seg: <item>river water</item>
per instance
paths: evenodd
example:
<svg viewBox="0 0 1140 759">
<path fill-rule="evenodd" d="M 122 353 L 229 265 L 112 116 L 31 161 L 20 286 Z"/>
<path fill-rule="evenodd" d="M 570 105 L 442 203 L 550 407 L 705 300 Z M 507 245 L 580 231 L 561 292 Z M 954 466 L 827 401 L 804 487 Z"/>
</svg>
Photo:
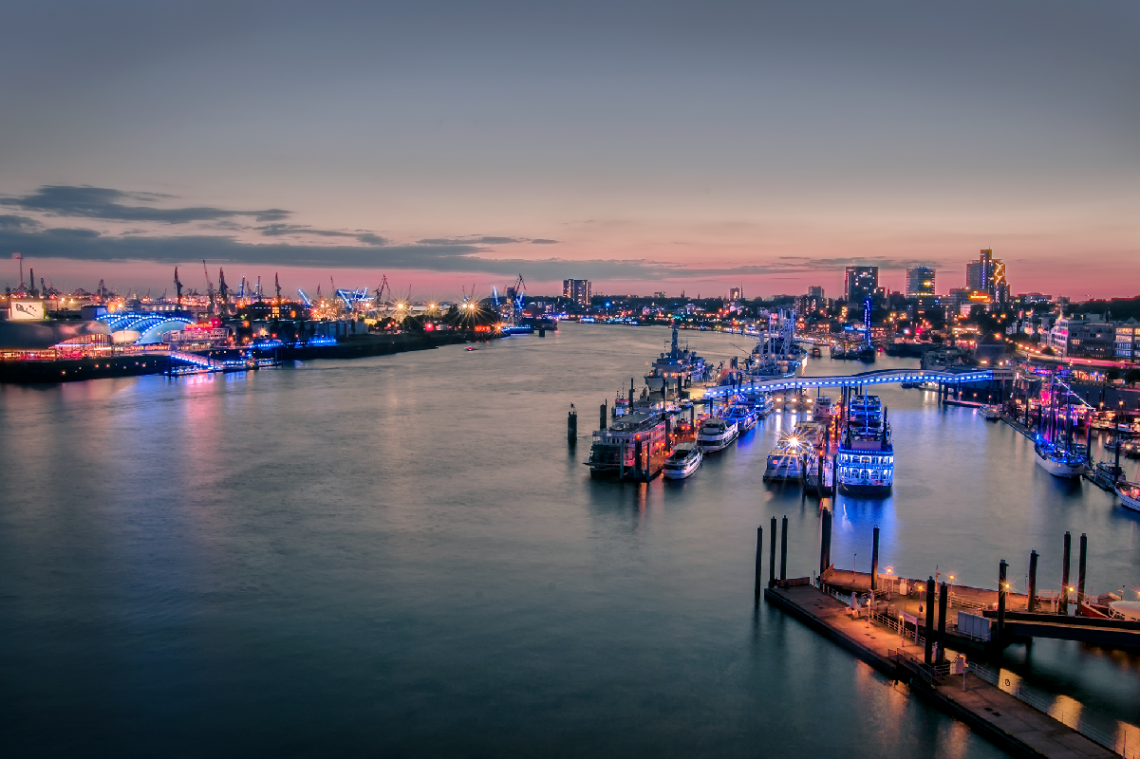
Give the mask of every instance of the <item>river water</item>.
<svg viewBox="0 0 1140 759">
<path fill-rule="evenodd" d="M 248 374 L 175 379 L 144 377 L 40 387 L 0 386 L 4 484 L 0 498 L 0 739 L 6 754 L 476 756 L 795 755 L 992 757 L 1002 752 L 777 610 L 752 604 L 756 527 L 784 514 L 790 519 L 790 577 L 818 568 L 818 501 L 761 482 L 765 455 L 793 417 L 777 414 L 683 483 L 622 484 L 591 480 L 584 462 L 600 404 L 641 374 L 669 336 L 666 329 L 570 324 L 554 335 L 511 338 L 467 352 L 462 346 L 351 361 L 324 361 Z M 1140 519 L 1090 484 L 1066 486 L 1034 466 L 1030 445 L 1004 424 L 985 423 L 971 409 L 938 407 L 932 393 L 881 388 L 894 428 L 898 472 L 893 496 L 881 501 L 837 500 L 832 560 L 869 570 L 872 527 L 882 527 L 882 562 L 906 577 L 954 573 L 959 583 L 994 587 L 1001 557 L 1021 587 L 1031 548 L 1040 551 L 1040 587 L 1059 588 L 1062 533 L 1089 534 L 1089 592 L 1140 587 Z M 1009 650 L 1007 666 L 1030 682 L 1067 695 L 1103 724 L 1140 718 L 1140 659 L 1077 644 L 1042 641 Z M 711 361 L 726 360 L 747 338 L 691 331 L 682 335 Z M 866 367 L 823 359 L 810 361 L 808 374 L 850 373 Z M 580 443 L 568 449 L 565 419 L 570 402 L 579 408 Z M 915 365 L 907 359 L 881 359 L 876 367 Z"/>
</svg>

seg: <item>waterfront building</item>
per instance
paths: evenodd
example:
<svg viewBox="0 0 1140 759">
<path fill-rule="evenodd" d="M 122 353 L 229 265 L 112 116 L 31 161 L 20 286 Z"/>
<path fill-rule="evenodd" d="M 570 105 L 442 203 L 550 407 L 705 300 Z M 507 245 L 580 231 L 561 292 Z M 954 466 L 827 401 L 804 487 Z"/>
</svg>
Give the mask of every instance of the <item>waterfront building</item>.
<svg viewBox="0 0 1140 759">
<path fill-rule="evenodd" d="M 1115 357 L 1122 360 L 1133 361 L 1140 359 L 1140 325 L 1134 318 L 1127 321 L 1115 324 L 1114 333 Z"/>
<path fill-rule="evenodd" d="M 936 292 L 936 272 L 933 268 L 922 266 L 907 269 L 907 298 L 918 298 L 934 296 Z"/>
<path fill-rule="evenodd" d="M 587 307 L 590 305 L 591 293 L 591 280 L 569 279 L 563 280 L 563 296 L 573 301 L 580 306 Z"/>
<path fill-rule="evenodd" d="M 1058 357 L 1074 357 L 1105 359 L 1113 359 L 1116 354 L 1116 336 L 1114 326 L 1106 321 L 1098 313 L 1059 318 L 1049 332 L 1049 345 Z"/>
<path fill-rule="evenodd" d="M 846 268 L 845 283 L 845 297 L 848 304 L 862 304 L 866 298 L 876 296 L 879 287 L 878 278 L 878 267 L 872 266 L 850 266 Z"/>
</svg>

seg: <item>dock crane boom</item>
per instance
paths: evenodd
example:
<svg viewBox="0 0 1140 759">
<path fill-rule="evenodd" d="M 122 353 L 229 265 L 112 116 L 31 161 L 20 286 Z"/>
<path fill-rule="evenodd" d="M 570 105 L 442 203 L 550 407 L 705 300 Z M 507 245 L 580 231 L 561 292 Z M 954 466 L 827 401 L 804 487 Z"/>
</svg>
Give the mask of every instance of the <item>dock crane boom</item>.
<svg viewBox="0 0 1140 759">
<path fill-rule="evenodd" d="M 176 289 L 177 301 L 178 305 L 182 306 L 182 290 L 183 286 L 178 275 L 178 268 L 176 265 L 174 272 L 174 284 Z"/>
</svg>

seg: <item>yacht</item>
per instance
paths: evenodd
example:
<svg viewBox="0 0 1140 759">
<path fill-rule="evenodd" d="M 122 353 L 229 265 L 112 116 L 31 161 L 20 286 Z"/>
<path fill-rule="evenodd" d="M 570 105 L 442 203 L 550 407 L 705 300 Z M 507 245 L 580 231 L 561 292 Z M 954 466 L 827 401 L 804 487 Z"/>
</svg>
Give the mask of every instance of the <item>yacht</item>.
<svg viewBox="0 0 1140 759">
<path fill-rule="evenodd" d="M 805 458 L 812 449 L 810 443 L 793 432 L 783 435 L 779 440 L 776 446 L 767 457 L 765 473 L 762 478 L 766 481 L 799 481 L 803 477 L 805 465 Z"/>
<path fill-rule="evenodd" d="M 666 460 L 664 465 L 663 476 L 667 479 L 684 479 L 690 477 L 700 466 L 703 460 L 703 452 L 698 444 L 691 442 L 683 442 L 678 444 L 674 450 Z"/>
<path fill-rule="evenodd" d="M 1115 484 L 1114 488 L 1122 503 L 1125 507 L 1136 511 L 1140 511 L 1140 484 L 1125 482 L 1119 482 Z"/>
<path fill-rule="evenodd" d="M 740 435 L 752 429 L 756 426 L 758 418 L 755 412 L 746 405 L 741 404 L 737 404 L 729 407 L 722 416 L 725 420 L 736 424 Z"/>
<path fill-rule="evenodd" d="M 738 437 L 738 428 L 736 424 L 723 418 L 711 417 L 704 421 L 697 435 L 697 445 L 705 452 L 715 452 L 720 451 L 729 446 Z"/>
<path fill-rule="evenodd" d="M 848 419 L 839 443 L 837 455 L 837 480 L 841 492 L 849 495 L 878 497 L 888 495 L 893 485 L 894 467 L 893 446 L 890 427 L 886 417 L 886 411 L 877 395 L 853 396 L 848 405 Z"/>
</svg>

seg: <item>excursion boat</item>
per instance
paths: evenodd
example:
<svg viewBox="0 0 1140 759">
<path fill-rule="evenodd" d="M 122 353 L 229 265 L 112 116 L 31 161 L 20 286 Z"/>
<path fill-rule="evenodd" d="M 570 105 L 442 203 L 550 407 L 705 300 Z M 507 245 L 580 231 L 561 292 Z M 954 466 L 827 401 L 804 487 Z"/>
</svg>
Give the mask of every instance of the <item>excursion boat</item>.
<svg viewBox="0 0 1140 759">
<path fill-rule="evenodd" d="M 752 429 L 756 426 L 758 418 L 754 411 L 746 405 L 741 404 L 737 404 L 729 407 L 724 413 L 723 418 L 727 421 L 736 424 L 738 429 L 738 433 L 741 434 Z"/>
<path fill-rule="evenodd" d="M 983 408 L 983 416 L 988 421 L 999 421 L 1001 418 L 1001 407 L 990 405 Z"/>
<path fill-rule="evenodd" d="M 703 453 L 699 445 L 693 442 L 682 442 L 677 445 L 664 464 L 663 475 L 665 479 L 684 479 L 690 477 L 700 466 L 703 461 Z"/>
<path fill-rule="evenodd" d="M 834 415 L 835 411 L 831 398 L 827 396 L 820 396 L 815 399 L 813 409 L 813 420 L 826 423 L 829 422 Z"/>
<path fill-rule="evenodd" d="M 1125 507 L 1135 511 L 1140 511 L 1140 484 L 1127 482 L 1117 482 L 1114 487 L 1116 493 Z"/>
<path fill-rule="evenodd" d="M 804 474 L 805 458 L 812 448 L 809 442 L 798 436 L 793 432 L 782 436 L 767 457 L 765 472 L 763 476 L 763 481 L 800 481 Z"/>
<path fill-rule="evenodd" d="M 736 424 L 723 418 L 711 417 L 704 421 L 697 435 L 697 443 L 703 452 L 715 452 L 720 451 L 729 446 L 738 437 L 738 428 Z"/>
<path fill-rule="evenodd" d="M 886 496 L 892 490 L 894 471 L 894 456 L 890 425 L 886 418 L 886 411 L 877 395 L 853 396 L 848 405 L 848 420 L 838 447 L 836 476 L 840 491 L 848 495 L 876 497 Z"/>
<path fill-rule="evenodd" d="M 620 479 L 649 480 L 659 472 L 666 456 L 665 452 L 668 443 L 665 417 L 660 414 L 648 414 L 632 413 L 621 417 L 607 429 L 594 432 L 588 465 L 593 477 L 616 477 Z M 640 447 L 641 457 L 636 456 Z"/>
<path fill-rule="evenodd" d="M 755 397 L 753 401 L 753 409 L 756 415 L 757 420 L 765 418 L 775 410 L 775 403 L 770 394 L 764 393 Z"/>
<path fill-rule="evenodd" d="M 669 352 L 663 352 L 655 362 L 650 373 L 645 376 L 645 381 L 650 392 L 664 392 L 666 386 L 675 387 L 679 381 L 682 386 L 688 386 L 694 381 L 699 381 L 704 377 L 706 370 L 705 361 L 693 351 L 679 346 L 679 326 L 674 322 L 672 328 L 671 346 Z"/>
</svg>

